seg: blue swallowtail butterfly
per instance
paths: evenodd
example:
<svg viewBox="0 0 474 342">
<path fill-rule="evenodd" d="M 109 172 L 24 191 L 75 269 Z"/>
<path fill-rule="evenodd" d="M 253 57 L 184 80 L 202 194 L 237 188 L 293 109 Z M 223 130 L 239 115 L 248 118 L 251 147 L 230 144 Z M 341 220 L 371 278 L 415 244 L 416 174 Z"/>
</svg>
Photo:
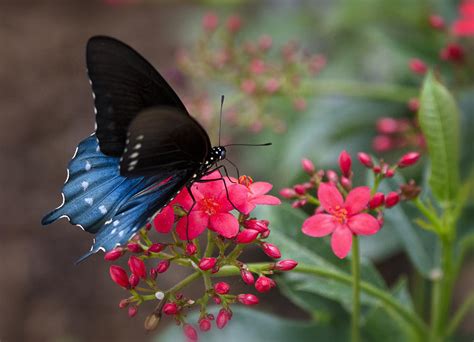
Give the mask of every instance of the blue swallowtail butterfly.
<svg viewBox="0 0 474 342">
<path fill-rule="evenodd" d="M 79 144 L 67 170 L 67 178 L 62 190 L 63 203 L 43 218 L 42 224 L 46 225 L 64 217 L 84 230 L 96 235 L 91 250 L 82 259 L 100 250 L 107 251 L 124 244 L 157 212 L 169 203 L 183 187 L 188 187 L 216 166 L 217 162 L 224 159 L 226 151 L 222 146 L 212 147 L 207 133 L 195 119 L 191 117 L 177 95 L 164 79 L 139 53 L 119 40 L 103 36 L 95 36 L 88 41 L 86 52 L 87 69 L 93 93 L 96 117 L 96 131 Z"/>
</svg>

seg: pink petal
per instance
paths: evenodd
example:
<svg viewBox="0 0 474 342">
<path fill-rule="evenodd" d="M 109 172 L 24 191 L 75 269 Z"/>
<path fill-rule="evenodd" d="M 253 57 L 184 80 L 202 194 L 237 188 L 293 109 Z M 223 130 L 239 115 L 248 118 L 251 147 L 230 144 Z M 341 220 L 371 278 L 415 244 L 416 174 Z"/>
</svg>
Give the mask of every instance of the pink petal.
<svg viewBox="0 0 474 342">
<path fill-rule="evenodd" d="M 360 186 L 362 187 L 357 187 L 350 191 L 345 201 L 344 206 L 348 211 L 348 214 L 351 215 L 355 214 L 365 209 L 370 199 L 370 188 L 365 186 Z"/>
<path fill-rule="evenodd" d="M 352 232 L 355 234 L 366 235 L 371 235 L 376 233 L 380 230 L 380 225 L 378 221 L 372 216 L 366 213 L 360 213 L 349 218 L 347 224 Z"/>
<path fill-rule="evenodd" d="M 333 232 L 331 240 L 331 246 L 334 253 L 337 257 L 341 259 L 345 258 L 351 249 L 352 241 L 352 232 L 346 227 L 343 226 L 339 227 Z"/>
<path fill-rule="evenodd" d="M 268 195 L 262 195 L 251 199 L 250 202 L 254 204 L 261 205 L 277 205 L 281 204 L 281 200 L 274 196 Z"/>
<path fill-rule="evenodd" d="M 254 182 L 256 183 L 252 183 L 249 187 L 252 194 L 256 196 L 263 195 L 267 193 L 272 189 L 273 185 L 267 182 Z"/>
<path fill-rule="evenodd" d="M 172 205 L 168 205 L 159 213 L 155 216 L 153 220 L 153 224 L 157 232 L 162 233 L 169 233 L 173 227 L 175 215 L 174 216 L 174 211 Z"/>
<path fill-rule="evenodd" d="M 315 214 L 304 221 L 302 228 L 302 232 L 308 236 L 317 237 L 322 237 L 332 233 L 339 225 L 336 219 L 332 215 L 326 214 Z"/>
<path fill-rule="evenodd" d="M 200 235 L 207 227 L 209 223 L 209 217 L 205 212 L 197 211 L 193 210 L 188 216 L 185 216 L 180 219 L 176 227 L 176 231 L 178 236 L 181 240 L 190 240 L 194 239 Z"/>
<path fill-rule="evenodd" d="M 174 205 L 177 204 L 179 205 L 186 210 L 190 209 L 193 203 L 193 201 L 187 189 L 183 188 L 173 201 L 170 202 L 170 205 Z M 192 189 L 193 194 L 195 198 L 201 198 L 202 196 L 197 189 Z"/>
<path fill-rule="evenodd" d="M 455 35 L 460 36 L 469 36 L 474 35 L 474 21 L 472 20 L 463 20 L 462 19 L 455 21 L 452 25 L 452 30 Z"/>
<path fill-rule="evenodd" d="M 329 211 L 337 207 L 342 207 L 344 201 L 341 194 L 334 185 L 327 183 L 321 183 L 318 189 L 318 198 L 321 204 L 326 211 Z"/>
<path fill-rule="evenodd" d="M 237 219 L 232 215 L 228 213 L 220 213 L 211 216 L 209 220 L 209 228 L 214 231 L 226 238 L 232 238 L 236 236 L 239 231 L 239 224 Z"/>
<path fill-rule="evenodd" d="M 240 212 L 246 215 L 250 214 L 250 212 L 251 212 L 255 209 L 256 205 L 249 201 L 250 202 L 246 202 L 241 205 L 237 207 Z"/>
<path fill-rule="evenodd" d="M 238 184 L 234 184 L 227 187 L 228 194 L 230 199 L 232 203 L 229 202 L 225 188 L 220 192 L 218 198 L 218 202 L 221 206 L 221 212 L 227 212 L 233 210 L 235 206 L 239 211 L 243 212 L 246 207 L 246 203 L 248 202 L 248 189 L 244 185 Z"/>
<path fill-rule="evenodd" d="M 221 178 L 223 178 L 222 177 L 220 173 L 216 171 L 211 174 L 202 178 L 205 180 L 208 180 L 208 182 L 199 183 L 199 182 L 194 183 L 193 187 L 197 188 L 201 194 L 205 197 L 214 197 L 221 192 L 224 188 L 224 183 Z M 214 181 L 209 181 L 212 180 Z"/>
</svg>

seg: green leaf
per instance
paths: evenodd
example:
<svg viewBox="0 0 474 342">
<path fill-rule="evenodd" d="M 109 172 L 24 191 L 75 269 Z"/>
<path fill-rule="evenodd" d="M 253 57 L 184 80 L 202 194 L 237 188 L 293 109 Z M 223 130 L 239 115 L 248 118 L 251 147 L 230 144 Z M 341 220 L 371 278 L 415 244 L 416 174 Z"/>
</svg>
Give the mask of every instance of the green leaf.
<svg viewBox="0 0 474 342">
<path fill-rule="evenodd" d="M 350 275 L 350 257 L 342 260 L 335 257 L 326 239 L 308 237 L 301 232 L 302 223 L 307 216 L 301 211 L 293 208 L 286 204 L 276 207 L 260 207 L 256 212 L 258 217 L 270 219 L 272 230 L 269 241 L 276 244 L 280 249 L 284 258 L 292 258 L 299 262 L 321 267 L 331 271 L 343 273 Z M 351 286 L 334 280 L 323 277 L 311 276 L 290 271 L 286 276 L 286 284 L 291 290 L 286 289 L 285 294 L 297 305 L 312 314 L 323 311 L 313 296 L 316 295 L 333 300 L 341 304 L 349 311 L 352 298 Z M 373 265 L 367 259 L 362 259 L 361 266 L 361 279 L 381 289 L 386 289 L 384 281 Z M 364 304 L 373 305 L 377 303 L 376 299 L 362 292 L 360 301 Z"/>
<path fill-rule="evenodd" d="M 425 79 L 420 100 L 419 121 L 426 140 L 431 163 L 431 167 L 429 181 L 433 193 L 439 201 L 444 202 L 448 204 L 455 200 L 459 186 L 459 114 L 457 106 L 454 99 L 447 89 L 434 77 L 433 73 L 430 72 Z"/>
<path fill-rule="evenodd" d="M 348 339 L 347 327 L 339 325 L 347 323 L 342 322 L 338 324 L 325 325 L 325 324 L 318 325 L 280 318 L 276 316 L 260 312 L 254 309 L 249 309 L 236 306 L 232 308 L 233 312 L 232 319 L 225 328 L 221 330 L 214 327 L 208 333 L 200 333 L 201 340 L 208 342 L 214 342 L 271 341 L 276 342 L 299 341 L 305 342 L 316 341 L 343 341 Z M 154 340 L 162 342 L 172 342 L 184 340 L 182 329 L 172 325 L 161 334 Z M 197 313 L 192 313 L 187 321 L 191 322 L 195 322 L 199 319 Z M 217 314 L 218 310 L 216 307 L 212 312 Z"/>
</svg>

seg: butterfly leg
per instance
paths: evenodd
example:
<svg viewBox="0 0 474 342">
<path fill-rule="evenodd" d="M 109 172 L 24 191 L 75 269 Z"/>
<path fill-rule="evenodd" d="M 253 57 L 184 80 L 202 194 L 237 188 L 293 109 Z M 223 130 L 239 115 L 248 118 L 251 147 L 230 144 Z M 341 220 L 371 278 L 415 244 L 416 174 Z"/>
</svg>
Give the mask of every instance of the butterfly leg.
<svg viewBox="0 0 474 342">
<path fill-rule="evenodd" d="M 201 179 L 196 181 L 197 182 L 202 183 L 220 180 L 223 182 L 226 193 L 227 200 L 228 200 L 235 210 L 239 211 L 238 209 L 231 200 L 229 194 L 228 190 L 227 185 L 223 176 L 222 177 L 222 174 L 220 178 L 210 179 L 204 179 L 206 180 Z M 220 169 L 223 169 L 225 173 L 227 178 L 230 180 L 227 169 L 226 169 L 225 165 L 220 165 L 215 168 L 205 173 L 204 175 L 210 174 L 215 171 L 219 171 L 220 174 Z"/>
<path fill-rule="evenodd" d="M 186 238 L 188 242 L 190 242 L 189 235 L 189 216 L 195 206 L 197 202 L 192 192 L 192 184 L 188 184 L 190 185 L 186 185 L 187 190 L 193 202 L 190 208 L 187 213 L 186 218 Z"/>
</svg>

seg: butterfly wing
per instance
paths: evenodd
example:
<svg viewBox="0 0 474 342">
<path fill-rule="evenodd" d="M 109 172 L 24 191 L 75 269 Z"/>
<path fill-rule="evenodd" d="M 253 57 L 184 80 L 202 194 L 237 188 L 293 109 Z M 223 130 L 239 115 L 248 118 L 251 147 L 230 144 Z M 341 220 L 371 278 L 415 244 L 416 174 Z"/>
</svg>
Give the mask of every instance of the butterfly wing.
<svg viewBox="0 0 474 342">
<path fill-rule="evenodd" d="M 63 203 L 43 218 L 42 224 L 47 225 L 65 216 L 71 223 L 79 226 L 85 231 L 96 234 L 94 243 L 89 254 L 97 252 L 100 248 L 107 251 L 118 245 L 125 244 L 146 222 L 149 217 L 165 206 L 184 185 L 189 177 L 189 171 L 165 172 L 153 177 L 143 177 L 129 178 L 121 176 L 119 172 L 119 158 L 106 156 L 100 151 L 96 135 L 92 135 L 79 144 L 75 154 L 68 167 L 68 177 L 63 187 Z"/>
<path fill-rule="evenodd" d="M 165 173 L 181 171 L 195 173 L 204 161 L 211 148 L 209 137 L 199 123 L 189 115 L 181 115 L 177 109 L 169 107 L 155 107 L 143 111 L 131 122 L 128 133 L 127 143 L 120 165 L 120 174 L 127 177 L 150 176 Z"/>
<path fill-rule="evenodd" d="M 124 150 L 127 130 L 130 123 L 139 112 L 147 108 L 161 105 L 176 108 L 179 114 L 188 116 L 185 106 L 173 90 L 159 73 L 137 52 L 127 45 L 113 38 L 102 36 L 94 36 L 87 42 L 86 57 L 87 68 L 93 92 L 95 105 L 97 126 L 96 131 L 101 151 L 106 155 L 120 157 Z"/>
</svg>

